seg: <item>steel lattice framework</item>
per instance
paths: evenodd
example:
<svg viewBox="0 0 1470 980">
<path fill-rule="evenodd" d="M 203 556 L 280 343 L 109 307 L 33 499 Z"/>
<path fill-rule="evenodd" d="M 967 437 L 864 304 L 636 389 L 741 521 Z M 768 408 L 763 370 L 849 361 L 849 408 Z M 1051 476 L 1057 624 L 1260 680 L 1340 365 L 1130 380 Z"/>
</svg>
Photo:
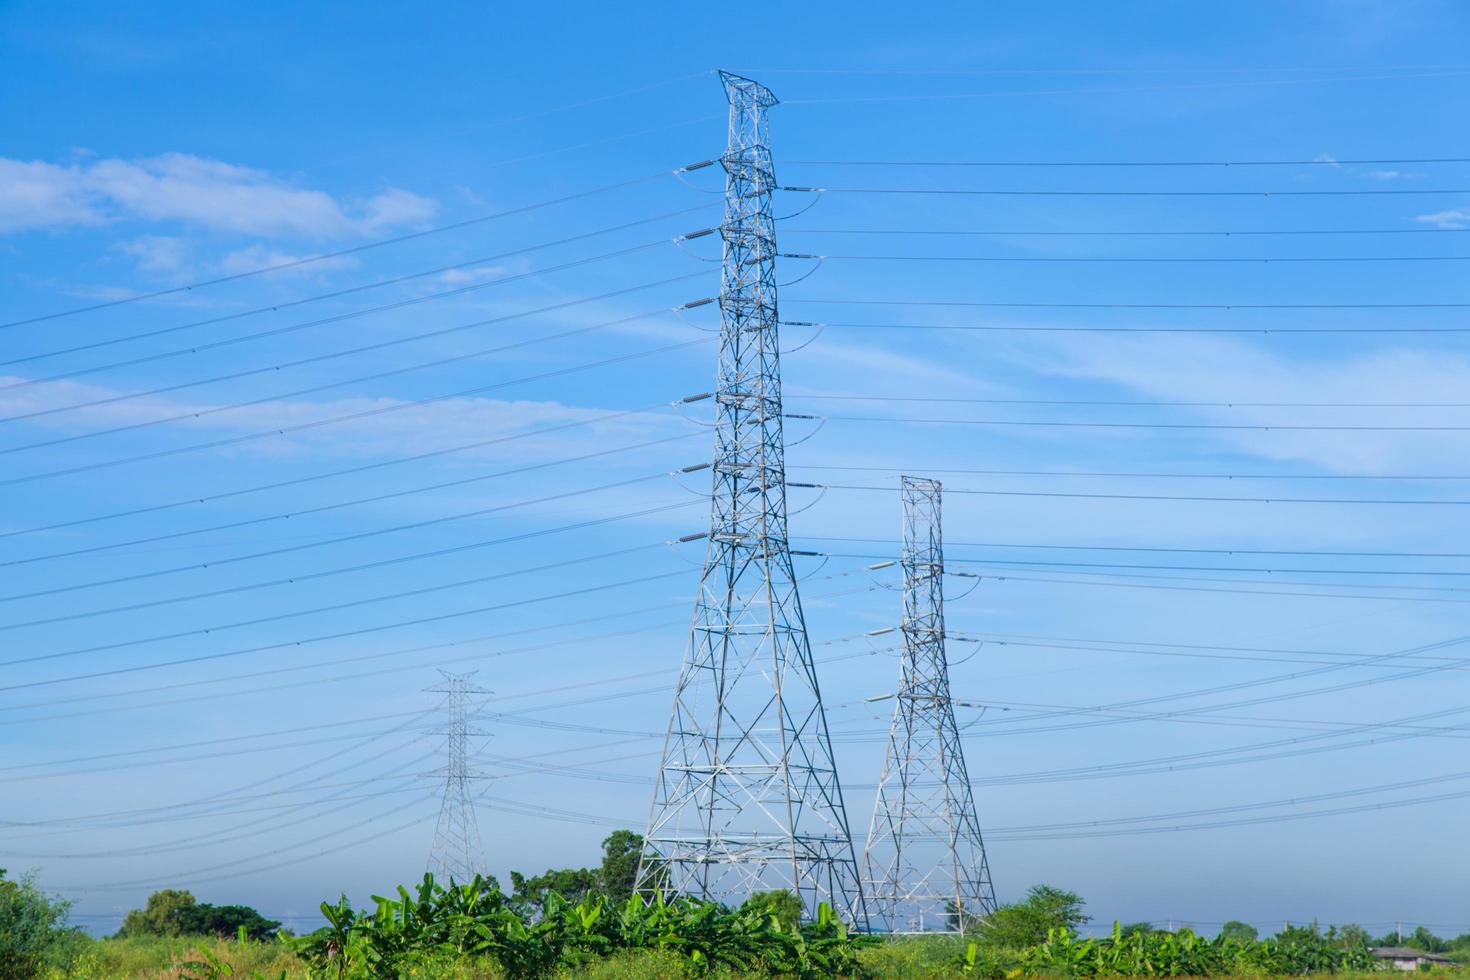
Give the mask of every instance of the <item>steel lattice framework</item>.
<svg viewBox="0 0 1470 980">
<path fill-rule="evenodd" d="M 825 901 L 848 923 L 867 924 L 858 871 L 788 544 L 775 271 L 776 245 L 771 201 L 775 180 L 768 139 L 767 110 L 778 102 L 770 91 L 752 80 L 721 72 L 730 107 L 727 151 L 720 161 L 726 172 L 720 343 L 716 387 L 711 524 L 690 639 L 678 682 L 638 878 L 639 888 L 737 902 L 757 890 L 785 889 L 798 894 L 809 917 Z"/>
<path fill-rule="evenodd" d="M 941 484 L 937 481 L 903 476 L 901 482 L 904 517 L 904 543 L 901 564 L 904 577 L 903 653 L 893 720 L 864 857 L 865 886 L 875 927 L 894 932 L 957 931 L 969 920 L 989 914 L 997 905 L 950 696 L 943 610 L 944 571 L 941 522 Z"/>
<path fill-rule="evenodd" d="M 470 695 L 488 693 L 470 682 L 474 674 L 455 675 L 442 671 L 444 681 L 428 691 L 445 695 L 443 706 L 448 718 L 445 730 L 446 766 L 436 773 L 445 777 L 442 805 L 429 858 L 429 870 L 441 881 L 469 882 L 485 869 L 483 850 L 473 803 L 469 789 L 470 780 L 478 777 L 468 766 L 468 739 L 480 733 L 468 727 L 468 704 Z"/>
</svg>

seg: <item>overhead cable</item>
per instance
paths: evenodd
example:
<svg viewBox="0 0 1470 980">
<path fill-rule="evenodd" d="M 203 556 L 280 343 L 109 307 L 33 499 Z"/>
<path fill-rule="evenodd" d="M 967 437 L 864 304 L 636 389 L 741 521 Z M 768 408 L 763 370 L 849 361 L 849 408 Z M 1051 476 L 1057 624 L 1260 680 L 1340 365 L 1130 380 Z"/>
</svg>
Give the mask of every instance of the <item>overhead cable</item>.
<svg viewBox="0 0 1470 980">
<path fill-rule="evenodd" d="M 186 292 L 206 287 L 300 267 L 399 243 L 423 238 L 605 193 L 671 176 L 678 171 L 662 171 L 547 200 L 475 217 L 450 224 L 382 239 L 335 251 L 291 260 L 247 271 L 195 282 L 167 289 L 110 300 L 78 308 L 2 323 L 0 329 L 47 321 Z"/>
</svg>

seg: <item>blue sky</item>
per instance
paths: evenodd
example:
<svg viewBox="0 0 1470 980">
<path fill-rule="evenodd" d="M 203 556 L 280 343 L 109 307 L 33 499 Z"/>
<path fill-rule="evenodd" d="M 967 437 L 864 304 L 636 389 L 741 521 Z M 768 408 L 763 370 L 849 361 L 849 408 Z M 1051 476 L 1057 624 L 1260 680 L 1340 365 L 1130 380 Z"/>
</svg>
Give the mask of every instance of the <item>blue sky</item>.
<svg viewBox="0 0 1470 980">
<path fill-rule="evenodd" d="M 748 28 L 722 7 L 447 6 L 430 16 L 384 5 L 161 5 L 152 9 L 10 2 L 0 6 L 0 322 L 22 321 L 364 245 L 616 185 L 625 186 L 303 266 L 0 330 L 3 664 L 0 686 L 0 866 L 35 869 L 100 929 L 164 884 L 298 918 L 341 890 L 358 897 L 420 874 L 433 832 L 436 668 L 472 670 L 487 689 L 480 825 L 493 872 L 592 862 L 610 824 L 642 828 L 701 547 L 666 543 L 703 527 L 703 478 L 668 474 L 709 457 L 705 410 L 668 405 L 713 384 L 712 308 L 670 312 L 717 289 L 712 239 L 671 240 L 718 222 L 718 171 L 668 174 L 721 152 L 724 103 L 713 68 L 743 70 L 776 91 L 772 141 L 782 183 L 833 190 L 779 195 L 783 249 L 833 258 L 781 262 L 785 318 L 830 325 L 786 330 L 789 411 L 846 418 L 790 425 L 790 479 L 871 489 L 792 490 L 792 535 L 806 558 L 805 604 L 859 846 L 883 747 L 895 661 L 886 637 L 862 638 L 899 616 L 892 572 L 864 570 L 897 548 L 899 471 L 943 479 L 951 567 L 989 576 L 954 583 L 950 630 L 987 641 L 952 648 L 954 693 L 992 706 L 961 721 L 1000 898 L 1043 881 L 1080 891 L 1100 919 L 1413 922 L 1470 930 L 1462 838 L 1467 643 L 1402 653 L 1470 635 L 1461 567 L 1465 544 L 1468 352 L 1459 327 L 1469 218 L 1465 164 L 1336 162 L 1463 157 L 1466 11 L 1448 2 L 993 4 L 916 19 L 879 4 L 753 8 Z M 861 167 L 832 161 L 1047 162 L 1304 161 L 1283 166 Z M 855 189 L 1148 192 L 1090 195 L 843 194 Z M 1330 815 L 1313 812 L 1443 795 L 1440 801 Z M 1272 259 L 1276 262 L 1096 262 L 1100 259 Z M 1241 235 L 1097 235 L 1121 232 L 1272 232 Z"/>
</svg>

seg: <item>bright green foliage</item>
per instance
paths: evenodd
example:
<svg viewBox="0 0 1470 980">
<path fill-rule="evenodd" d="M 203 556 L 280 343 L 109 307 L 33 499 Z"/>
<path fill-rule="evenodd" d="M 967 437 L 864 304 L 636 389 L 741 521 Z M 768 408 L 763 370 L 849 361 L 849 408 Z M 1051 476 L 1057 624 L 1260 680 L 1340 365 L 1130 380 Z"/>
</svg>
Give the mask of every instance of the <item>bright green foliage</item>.
<svg viewBox="0 0 1470 980">
<path fill-rule="evenodd" d="M 605 896 L 615 903 L 621 903 L 632 895 L 643 846 L 643 836 L 627 830 L 617 830 L 602 841 L 603 859 L 598 869 L 578 868 L 553 869 L 537 876 L 525 876 L 518 872 L 511 872 L 512 899 L 524 913 L 533 916 L 538 915 L 547 896 L 552 893 L 575 902 L 594 892 Z"/>
<path fill-rule="evenodd" d="M 238 936 L 242 928 L 246 937 L 253 940 L 271 939 L 281 923 L 263 917 L 252 907 L 237 905 L 218 906 L 198 902 L 188 890 L 162 889 L 150 895 L 143 910 L 135 909 L 127 912 L 118 936 L 179 936 L 212 935 L 220 937 Z"/>
<path fill-rule="evenodd" d="M 79 980 L 120 980 L 124 978 L 199 980 L 227 977 L 237 980 L 279 980 L 283 976 L 293 980 L 306 980 L 306 966 L 279 941 L 240 943 L 237 939 L 137 936 L 84 941 L 83 949 L 69 972 L 49 975 L 47 980 L 59 980 L 62 976 Z"/>
<path fill-rule="evenodd" d="M 0 869 L 0 980 L 31 980 L 52 967 L 62 968 L 71 961 L 83 941 L 79 931 L 67 925 L 69 903 L 49 897 L 38 888 L 29 876 L 14 880 L 6 878 L 5 869 Z"/>
<path fill-rule="evenodd" d="M 1249 941 L 1223 936 L 1211 940 L 1199 936 L 1191 930 L 1139 932 L 1126 936 L 1120 923 L 1115 923 L 1111 936 L 1083 938 L 1068 930 L 1053 929 L 1043 943 L 1015 950 L 988 950 L 972 942 L 959 964 L 962 974 L 1000 978 L 1009 975 L 1066 975 L 1076 977 L 1128 976 L 1133 977 L 1171 976 L 1294 975 L 1373 970 L 1376 963 L 1367 945 L 1345 947 L 1311 929 L 1291 930 L 1291 937 Z"/>
<path fill-rule="evenodd" d="M 773 916 L 788 928 L 795 928 L 800 921 L 803 910 L 803 903 L 798 895 L 788 890 L 782 889 L 752 893 L 741 906 L 742 911 L 752 910 L 760 914 Z"/>
<path fill-rule="evenodd" d="M 511 900 L 519 910 L 528 915 L 539 915 L 549 894 L 555 893 L 573 901 L 578 901 L 598 888 L 598 877 L 596 871 L 584 868 L 578 869 L 567 868 L 563 869 L 550 869 L 539 875 L 528 877 L 516 871 L 511 872 L 512 893 Z"/>
<path fill-rule="evenodd" d="M 793 927 L 763 907 L 732 911 L 716 904 L 687 899 L 646 903 L 635 895 L 619 905 L 596 893 L 571 903 L 553 891 L 544 896 L 539 915 L 529 922 L 506 897 L 484 879 L 444 888 L 428 874 L 414 892 L 399 887 L 397 898 L 375 897 L 376 912 L 356 911 L 345 900 L 321 906 L 329 926 L 289 943 L 311 966 L 315 976 L 326 978 L 400 977 L 418 964 L 441 961 L 446 957 L 491 958 L 509 979 L 545 976 L 558 967 L 579 968 L 628 951 L 649 950 L 677 957 L 691 973 L 700 974 L 723 969 L 808 978 L 862 975 L 856 951 L 873 940 L 849 935 L 843 923 L 823 904 L 815 922 Z"/>
<path fill-rule="evenodd" d="M 966 930 L 975 932 L 984 945 L 1020 947 L 1044 943 L 1052 930 L 1074 931 L 1091 919 L 1082 911 L 1086 903 L 1074 893 L 1046 885 L 1033 886 L 1024 901 L 1002 906 Z"/>
</svg>

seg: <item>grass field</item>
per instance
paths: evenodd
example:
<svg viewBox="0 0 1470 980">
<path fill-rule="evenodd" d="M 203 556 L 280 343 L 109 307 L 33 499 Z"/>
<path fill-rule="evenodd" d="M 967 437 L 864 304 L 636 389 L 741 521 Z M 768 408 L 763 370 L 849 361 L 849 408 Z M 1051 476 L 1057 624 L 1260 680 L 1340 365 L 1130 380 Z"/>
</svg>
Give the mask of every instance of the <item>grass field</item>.
<svg viewBox="0 0 1470 980">
<path fill-rule="evenodd" d="M 268 980 L 310 980 L 313 976 L 305 963 L 279 944 L 181 938 L 138 938 L 89 940 L 70 971 L 49 974 L 55 979 L 176 980 L 223 977 L 240 980 L 258 977 Z M 956 937 L 895 938 L 863 951 L 860 959 L 872 977 L 896 980 L 935 980 L 965 976 L 956 964 L 964 949 L 964 941 Z M 690 976 L 687 961 L 670 954 L 640 951 L 613 955 L 586 968 L 557 970 L 551 977 L 594 980 L 684 980 Z M 426 961 L 400 976 L 430 980 L 501 980 L 507 976 L 490 958 Z M 1312 974 L 1342 980 L 1385 979 L 1385 970 L 1371 973 Z M 701 976 L 739 980 L 766 975 L 715 970 Z M 1446 977 L 1470 977 L 1469 966 L 1432 971 Z"/>
</svg>

